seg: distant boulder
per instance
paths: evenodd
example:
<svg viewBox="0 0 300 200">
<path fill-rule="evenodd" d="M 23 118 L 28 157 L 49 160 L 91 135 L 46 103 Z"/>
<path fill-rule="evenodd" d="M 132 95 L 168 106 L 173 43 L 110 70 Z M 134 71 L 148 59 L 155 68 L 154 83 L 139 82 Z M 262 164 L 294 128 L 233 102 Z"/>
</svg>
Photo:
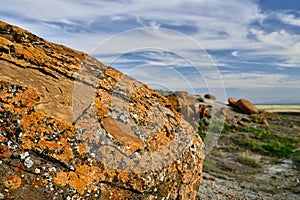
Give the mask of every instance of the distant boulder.
<svg viewBox="0 0 300 200">
<path fill-rule="evenodd" d="M 254 105 L 249 101 L 245 99 L 240 99 L 233 105 L 236 107 L 238 107 L 243 114 L 258 114 L 259 112 L 259 111 L 255 105 Z"/>
<path fill-rule="evenodd" d="M 210 94 L 206 94 L 203 96 L 207 99 L 216 100 L 216 97 L 214 95 Z"/>
<path fill-rule="evenodd" d="M 188 92 L 184 91 L 177 91 L 173 93 L 176 94 L 174 95 L 181 97 L 188 96 Z"/>
<path fill-rule="evenodd" d="M 245 99 L 241 99 L 237 100 L 229 96 L 228 101 L 229 106 L 233 107 L 236 111 L 245 114 L 258 114 L 259 112 L 255 105 L 254 105 L 249 101 Z"/>
<path fill-rule="evenodd" d="M 231 97 L 229 97 L 228 100 L 229 106 L 234 107 L 235 107 L 235 105 L 237 101 L 237 100 Z"/>
</svg>

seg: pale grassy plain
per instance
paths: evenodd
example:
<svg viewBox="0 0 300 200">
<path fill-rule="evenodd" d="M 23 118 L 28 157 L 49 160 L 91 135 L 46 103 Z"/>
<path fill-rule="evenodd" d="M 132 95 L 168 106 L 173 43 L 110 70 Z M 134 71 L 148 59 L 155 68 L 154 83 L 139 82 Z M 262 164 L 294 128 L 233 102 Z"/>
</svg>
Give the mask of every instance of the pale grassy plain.
<svg viewBox="0 0 300 200">
<path fill-rule="evenodd" d="M 256 106 L 259 110 L 273 113 L 300 113 L 300 105 L 256 105 Z"/>
</svg>

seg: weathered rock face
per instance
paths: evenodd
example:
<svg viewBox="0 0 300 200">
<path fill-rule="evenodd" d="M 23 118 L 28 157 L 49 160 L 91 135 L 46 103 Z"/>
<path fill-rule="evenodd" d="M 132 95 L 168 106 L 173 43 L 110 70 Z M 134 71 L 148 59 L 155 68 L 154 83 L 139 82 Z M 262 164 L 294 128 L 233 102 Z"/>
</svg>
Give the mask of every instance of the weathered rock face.
<svg viewBox="0 0 300 200">
<path fill-rule="evenodd" d="M 190 121 L 194 120 L 195 122 L 198 117 L 196 106 L 196 98 L 188 94 L 188 92 L 182 91 L 177 91 L 173 93 L 166 96 L 169 102 L 170 102 L 170 106 L 178 112 L 180 112 L 185 120 Z"/>
<path fill-rule="evenodd" d="M 72 50 L 66 47 L 50 43 L 22 29 L 0 22 L 0 179 L 0 193 L 7 199 L 164 199 L 195 199 L 201 180 L 203 158 L 202 141 L 187 122 L 183 120 L 179 114 L 169 107 L 170 103 L 163 97 L 143 84 L 101 63 L 84 53 Z"/>
</svg>

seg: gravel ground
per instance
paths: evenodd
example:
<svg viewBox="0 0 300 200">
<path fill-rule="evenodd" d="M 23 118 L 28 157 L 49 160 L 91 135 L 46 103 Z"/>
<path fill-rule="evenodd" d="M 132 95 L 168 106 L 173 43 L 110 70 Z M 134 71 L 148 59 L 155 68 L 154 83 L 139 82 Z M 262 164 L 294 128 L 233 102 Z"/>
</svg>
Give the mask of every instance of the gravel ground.
<svg viewBox="0 0 300 200">
<path fill-rule="evenodd" d="M 252 200 L 299 200 L 300 198 L 300 194 L 292 193 L 282 193 L 274 195 L 267 193 L 260 192 L 256 192 L 246 189 L 241 188 L 237 182 L 233 180 L 233 181 L 229 180 L 225 180 L 213 177 L 208 174 L 204 173 L 204 178 L 200 187 L 199 191 L 198 200 L 211 200 L 209 199 L 216 200 Z"/>
</svg>

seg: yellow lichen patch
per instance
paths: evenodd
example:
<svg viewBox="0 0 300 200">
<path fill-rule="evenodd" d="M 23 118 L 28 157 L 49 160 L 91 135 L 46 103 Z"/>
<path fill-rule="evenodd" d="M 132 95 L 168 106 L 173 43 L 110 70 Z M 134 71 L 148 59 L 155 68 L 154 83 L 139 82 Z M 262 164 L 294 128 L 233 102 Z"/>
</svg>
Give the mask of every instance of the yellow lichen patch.
<svg viewBox="0 0 300 200">
<path fill-rule="evenodd" d="M 103 104 L 108 105 L 110 103 L 111 95 L 109 93 L 105 92 L 102 90 L 98 90 L 97 93 L 97 99 L 99 99 L 102 103 Z"/>
<path fill-rule="evenodd" d="M 114 77 L 114 79 L 118 80 L 123 76 L 125 75 L 115 69 L 110 67 L 107 67 L 106 71 L 105 72 L 106 75 L 112 77 Z"/>
<path fill-rule="evenodd" d="M 46 118 L 44 113 L 37 111 L 35 112 L 34 112 L 29 115 L 24 115 L 22 118 L 21 123 L 20 123 L 23 129 L 26 130 L 30 131 L 31 134 L 29 135 L 33 135 L 33 132 L 35 132 L 37 127 L 39 127 L 39 120 L 44 119 Z"/>
<path fill-rule="evenodd" d="M 82 143 L 81 143 L 79 144 L 78 145 L 78 149 L 77 150 L 80 155 L 81 155 L 86 152 L 88 148 L 87 145 L 86 145 Z"/>
<path fill-rule="evenodd" d="M 21 146 L 23 149 L 30 150 L 34 147 L 35 144 L 28 138 L 27 137 L 23 137 L 19 140 L 21 141 Z"/>
<path fill-rule="evenodd" d="M 95 98 L 94 100 L 95 104 L 97 118 L 98 117 L 100 118 L 108 114 L 108 111 L 105 105 L 101 102 L 99 98 Z"/>
<path fill-rule="evenodd" d="M 0 145 L 0 157 L 5 157 L 9 158 L 12 154 L 12 153 L 8 151 L 8 147 L 4 145 Z"/>
<path fill-rule="evenodd" d="M 77 167 L 75 172 L 59 172 L 55 178 L 53 180 L 55 184 L 63 186 L 66 186 L 67 184 L 72 188 L 77 190 L 79 194 L 83 194 L 84 192 L 87 188 L 91 190 L 94 187 L 92 183 L 96 180 L 97 181 L 101 181 L 103 176 L 100 175 L 103 175 L 98 167 L 96 166 L 91 167 L 86 165 L 82 165 L 82 166 Z"/>
<path fill-rule="evenodd" d="M 62 150 L 62 146 L 59 144 L 58 144 L 54 141 L 46 141 L 42 139 L 38 142 L 38 144 L 39 148 L 43 150 L 47 149 L 50 150 Z"/>
<path fill-rule="evenodd" d="M 33 107 L 36 103 L 36 101 L 35 101 L 38 97 L 38 95 L 36 91 L 37 90 L 31 89 L 27 89 L 24 94 L 23 94 L 21 98 L 22 104 L 26 105 L 26 103 L 28 107 Z"/>
<path fill-rule="evenodd" d="M 156 151 L 168 145 L 171 140 L 166 135 L 164 131 L 159 131 L 161 132 L 158 132 L 155 136 L 151 137 L 146 140 L 146 143 L 150 151 Z"/>
<path fill-rule="evenodd" d="M 69 181 L 68 183 L 70 187 L 76 189 L 79 194 L 83 194 L 85 189 L 86 189 L 87 184 L 84 179 L 79 178 L 77 173 L 73 172 L 70 172 L 69 175 Z"/>
<path fill-rule="evenodd" d="M 12 42 L 6 39 L 7 38 L 0 37 L 0 42 L 1 46 L 2 46 L 8 51 L 9 51 L 9 47 L 8 47 Z"/>
<path fill-rule="evenodd" d="M 1 143 L 9 141 L 7 140 L 9 139 L 3 136 L 0 136 L 0 141 Z"/>
<path fill-rule="evenodd" d="M 53 158 L 54 158 L 58 160 L 63 161 L 63 162 L 66 161 L 71 160 L 69 159 L 74 158 L 74 153 L 69 149 L 71 148 L 65 148 L 62 154 L 56 154 L 58 153 L 50 154 Z"/>
<path fill-rule="evenodd" d="M 66 186 L 67 183 L 68 185 L 68 173 L 66 172 L 60 171 L 62 172 L 59 172 L 55 178 L 53 178 L 54 183 L 58 185 L 65 186 Z"/>
<path fill-rule="evenodd" d="M 124 172 L 125 171 L 120 171 L 118 174 L 119 181 L 120 179 L 123 183 L 127 183 L 128 182 L 130 178 L 128 177 L 128 173 Z"/>
<path fill-rule="evenodd" d="M 9 189 L 16 189 L 20 187 L 21 183 L 21 178 L 17 176 L 12 175 L 8 175 L 6 178 L 7 179 L 3 181 L 5 182 L 3 183 L 6 188 Z"/>
</svg>

